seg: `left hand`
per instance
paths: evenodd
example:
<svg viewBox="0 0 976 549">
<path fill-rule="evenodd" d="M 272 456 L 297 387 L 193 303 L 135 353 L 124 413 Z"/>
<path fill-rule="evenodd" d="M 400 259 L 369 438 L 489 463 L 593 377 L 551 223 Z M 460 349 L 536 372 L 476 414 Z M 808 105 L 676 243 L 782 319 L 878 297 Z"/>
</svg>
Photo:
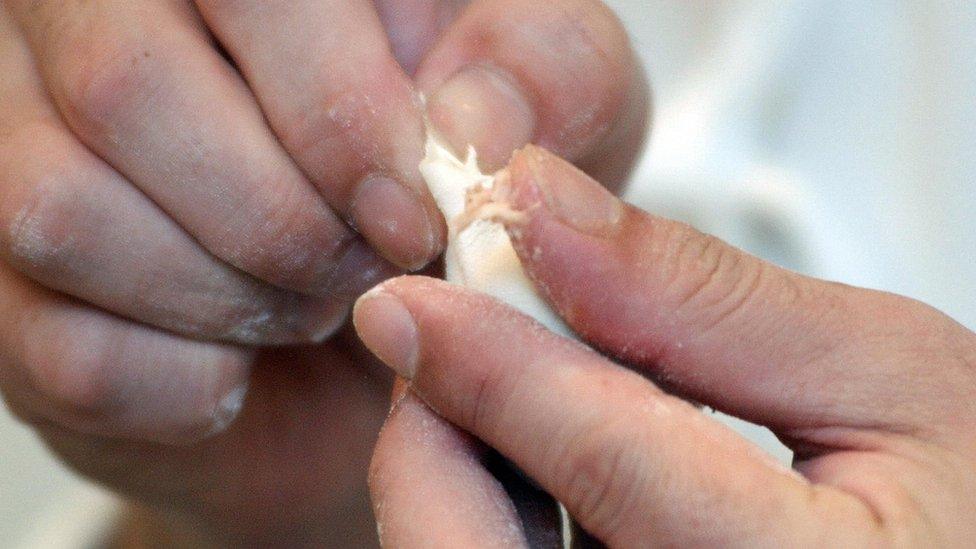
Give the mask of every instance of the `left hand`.
<svg viewBox="0 0 976 549">
<path fill-rule="evenodd" d="M 304 0 L 291 2 L 190 0 L 0 0 L 0 389 L 8 406 L 72 468 L 150 508 L 151 513 L 220 546 L 357 546 L 374 537 L 364 483 L 372 442 L 386 412 L 389 379 L 373 373 L 351 338 L 334 335 L 358 291 L 395 270 L 379 258 L 413 270 L 435 257 L 441 248 L 442 221 L 427 197 L 416 165 L 424 154 L 424 116 L 457 148 L 472 142 L 490 167 L 527 141 L 543 143 L 583 165 L 609 151 L 619 153 L 599 166 L 626 173 L 645 129 L 646 88 L 620 22 L 597 0 Z M 420 194 L 432 219 L 417 219 L 394 183 L 364 185 L 375 173 L 389 176 Z M 283 342 L 309 344 L 299 350 L 272 347 Z M 417 100 L 418 91 L 428 96 L 427 112 Z"/>
<path fill-rule="evenodd" d="M 506 202 L 522 214 L 507 221 L 517 251 L 530 276 L 571 327 L 589 343 L 697 401 L 769 427 L 795 451 L 794 471 L 778 465 L 748 442 L 642 376 L 575 342 L 558 336 L 494 299 L 427 278 L 400 278 L 381 285 L 358 301 L 354 322 L 367 345 L 409 383 L 409 391 L 396 401 L 374 455 L 371 488 L 383 543 L 394 548 L 526 546 L 526 528 L 504 490 L 481 463 L 486 448 L 462 429 L 500 452 L 561 502 L 591 535 L 613 547 L 678 546 L 946 546 L 970 544 L 976 537 L 976 406 L 976 335 L 932 308 L 903 297 L 808 278 L 770 265 L 682 224 L 657 218 L 621 202 L 573 167 L 536 148 L 517 153 L 510 167 Z"/>
</svg>

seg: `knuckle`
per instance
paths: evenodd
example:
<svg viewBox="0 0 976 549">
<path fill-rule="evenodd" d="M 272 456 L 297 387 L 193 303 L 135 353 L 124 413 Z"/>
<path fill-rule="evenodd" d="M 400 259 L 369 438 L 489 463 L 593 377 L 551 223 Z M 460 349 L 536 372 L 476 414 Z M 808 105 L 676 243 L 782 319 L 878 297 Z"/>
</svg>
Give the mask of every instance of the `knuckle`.
<svg viewBox="0 0 976 549">
<path fill-rule="evenodd" d="M 864 306 L 853 320 L 857 325 L 852 327 L 851 333 L 858 334 L 861 349 L 875 349 L 892 364 L 903 364 L 910 369 L 908 375 L 918 375 L 926 369 L 936 369 L 940 372 L 930 382 L 943 384 L 939 391 L 946 401 L 954 398 L 961 402 L 968 402 L 973 388 L 976 384 L 976 335 L 934 307 L 908 297 L 882 292 L 863 293 L 860 302 Z M 933 390 L 931 386 L 917 387 L 907 384 L 903 387 L 926 394 Z"/>
<path fill-rule="evenodd" d="M 493 17 L 484 19 L 492 24 L 485 25 L 484 32 L 513 34 L 509 39 L 532 39 L 537 48 L 545 42 L 535 40 L 532 36 L 524 37 L 517 27 L 532 23 L 535 30 L 545 36 L 575 46 L 578 62 L 589 64 L 605 75 L 607 70 L 616 71 L 629 59 L 629 38 L 623 25 L 614 12 L 602 2 L 591 0 L 553 0 L 539 4 L 527 3 L 521 0 L 501 0 L 487 3 L 484 8 L 492 11 Z"/>
<path fill-rule="evenodd" d="M 74 230 L 74 220 L 80 214 L 76 211 L 78 205 L 71 187 L 56 169 L 37 174 L 32 174 L 15 185 L 11 185 L 0 208 L 0 222 L 4 251 L 11 263 L 20 268 L 36 272 L 58 273 L 64 270 L 77 254 L 78 239 Z"/>
<path fill-rule="evenodd" d="M 294 154 L 296 158 L 302 159 L 314 157 L 322 150 L 336 150 L 338 146 L 346 141 L 345 136 L 351 129 L 335 124 L 327 114 L 334 112 L 335 107 L 327 103 L 322 111 L 305 111 L 283 114 L 278 121 L 276 129 L 282 143 L 286 149 Z M 343 157 L 329 158 L 330 171 L 334 166 L 342 164 Z"/>
<path fill-rule="evenodd" d="M 243 226 L 230 224 L 217 241 L 218 254 L 244 270 L 263 280 L 294 290 L 316 294 L 324 292 L 339 257 L 351 242 L 354 235 L 342 227 L 329 223 L 326 210 L 302 205 L 294 193 L 281 192 L 282 185 L 265 185 L 269 192 L 260 193 L 260 201 L 255 200 L 249 214 L 250 218 Z"/>
<path fill-rule="evenodd" d="M 160 66 L 139 42 L 125 39 L 99 40 L 86 38 L 67 40 L 57 53 L 55 63 L 60 67 L 55 85 L 65 116 L 77 126 L 88 132 L 105 132 L 119 121 L 149 104 L 160 80 Z"/>
<path fill-rule="evenodd" d="M 886 292 L 867 291 L 851 297 L 847 300 L 857 300 L 847 306 L 854 307 L 860 314 L 852 321 L 864 326 L 859 332 L 865 344 L 883 346 L 888 346 L 892 351 L 899 350 L 910 356 L 924 355 L 928 358 L 945 357 L 947 349 L 953 349 L 963 340 L 959 337 L 963 332 L 951 319 L 933 307 L 911 298 Z M 892 342 L 903 342 L 891 348 Z"/>
<path fill-rule="evenodd" d="M 372 90 L 365 84 L 358 86 L 347 85 L 341 89 L 324 90 L 319 98 L 323 109 L 298 111 L 283 114 L 280 119 L 279 134 L 286 149 L 301 159 L 328 157 L 328 176 L 325 171 L 314 174 L 316 180 L 330 179 L 330 186 L 344 187 L 348 182 L 336 180 L 336 174 L 365 170 L 368 156 L 374 146 L 368 138 L 372 121 L 381 105 L 376 96 L 380 90 Z"/>
<path fill-rule="evenodd" d="M 357 181 L 373 168 L 397 168 L 396 153 L 381 137 L 392 128 L 401 131 L 402 106 L 398 100 L 410 98 L 409 92 L 400 89 L 397 80 L 382 74 L 393 72 L 382 65 L 383 61 L 376 61 L 377 75 L 364 76 L 362 81 L 347 83 L 339 89 L 324 90 L 319 101 L 323 109 L 282 114 L 278 126 L 278 133 L 284 146 L 305 166 L 309 175 L 333 204 L 347 204 L 351 198 L 349 194 Z M 416 129 L 419 135 L 421 129 L 418 121 Z"/>
<path fill-rule="evenodd" d="M 629 37 L 621 21 L 613 11 L 602 2 L 591 0 L 564 0 L 558 3 L 567 27 L 574 28 L 578 34 L 578 41 L 587 47 L 593 59 L 592 63 L 598 63 L 604 75 L 622 77 L 628 74 L 632 60 L 630 53 L 630 42 Z M 618 81 L 609 85 L 619 85 Z"/>
<path fill-rule="evenodd" d="M 56 410 L 80 417 L 98 415 L 113 405 L 119 367 L 111 342 L 107 340 L 89 341 L 84 345 L 79 345 L 69 337 L 62 343 L 48 343 L 45 349 L 36 348 L 28 351 L 27 372 L 30 386 L 41 399 Z"/>
</svg>

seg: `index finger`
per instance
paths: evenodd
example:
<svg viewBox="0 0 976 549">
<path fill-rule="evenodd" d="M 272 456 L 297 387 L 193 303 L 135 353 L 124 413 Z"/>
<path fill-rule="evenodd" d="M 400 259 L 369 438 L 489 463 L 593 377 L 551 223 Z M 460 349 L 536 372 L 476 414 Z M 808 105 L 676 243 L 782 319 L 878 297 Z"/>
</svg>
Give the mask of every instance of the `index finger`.
<svg viewBox="0 0 976 549">
<path fill-rule="evenodd" d="M 394 398 L 394 405 L 379 437 L 370 467 L 370 493 L 383 546 L 403 548 L 440 546 L 449 547 L 516 547 L 561 548 L 561 522 L 557 507 L 551 497 L 530 486 L 515 474 L 492 474 L 488 457 L 493 453 L 480 442 L 452 425 L 431 410 L 404 386 Z"/>
<path fill-rule="evenodd" d="M 444 236 L 443 222 L 417 170 L 423 154 L 424 130 L 422 111 L 411 82 L 395 60 L 373 4 L 367 0 L 306 0 L 270 3 L 256 0 L 225 2 L 197 0 L 201 11 L 241 70 L 282 144 L 313 182 L 335 211 L 351 222 L 379 253 L 400 267 L 417 270 L 439 254 Z"/>
<path fill-rule="evenodd" d="M 617 366 L 575 342 L 556 335 L 491 298 L 429 279 L 401 278 L 385 283 L 359 300 L 354 315 L 357 331 L 374 353 L 411 382 L 411 388 L 438 413 L 500 451 L 557 498 L 588 531 L 612 546 L 680 545 L 743 545 L 760 541 L 777 545 L 822 545 L 825 538 L 858 546 L 887 537 L 866 502 L 837 488 L 811 484 L 797 474 L 779 466 L 758 449 L 686 403 L 664 393 L 638 375 Z"/>
</svg>

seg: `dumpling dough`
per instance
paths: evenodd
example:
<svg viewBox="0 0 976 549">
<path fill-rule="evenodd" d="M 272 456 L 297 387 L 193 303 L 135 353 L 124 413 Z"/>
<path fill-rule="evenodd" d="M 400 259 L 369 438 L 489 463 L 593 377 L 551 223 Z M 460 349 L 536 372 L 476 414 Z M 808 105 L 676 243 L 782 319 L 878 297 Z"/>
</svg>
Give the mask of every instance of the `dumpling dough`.
<svg viewBox="0 0 976 549">
<path fill-rule="evenodd" d="M 481 173 L 478 167 L 475 150 L 470 147 L 463 162 L 431 136 L 426 142 L 426 155 L 420 165 L 420 170 L 434 198 L 448 223 L 449 231 L 447 249 L 445 256 L 446 279 L 450 282 L 465 286 L 493 296 L 531 316 L 551 330 L 562 335 L 570 335 L 570 331 L 559 317 L 538 294 L 524 271 L 510 239 L 501 223 L 482 217 L 476 217 L 470 221 L 466 220 L 466 198 L 470 190 L 490 191 L 495 183 L 495 177 Z"/>
<path fill-rule="evenodd" d="M 428 137 L 425 157 L 420 165 L 420 170 L 434 198 L 448 223 L 449 232 L 445 263 L 447 281 L 468 287 L 495 297 L 529 315 L 554 332 L 566 336 L 573 337 L 570 330 L 537 292 L 524 271 L 510 239 L 502 224 L 486 217 L 470 216 L 475 212 L 466 211 L 468 193 L 478 191 L 490 192 L 495 183 L 495 177 L 483 174 L 478 168 L 475 150 L 470 147 L 463 162 L 436 141 L 435 137 Z M 563 548 L 571 547 L 573 538 L 570 518 L 564 507 L 559 505 L 561 518 Z"/>
</svg>

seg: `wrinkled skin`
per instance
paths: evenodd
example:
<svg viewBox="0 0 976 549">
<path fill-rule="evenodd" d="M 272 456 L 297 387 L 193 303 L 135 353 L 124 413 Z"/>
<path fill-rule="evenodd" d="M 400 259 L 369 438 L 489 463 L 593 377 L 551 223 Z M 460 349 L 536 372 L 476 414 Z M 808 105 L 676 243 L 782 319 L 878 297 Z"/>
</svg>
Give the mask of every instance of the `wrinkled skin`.
<svg viewBox="0 0 976 549">
<path fill-rule="evenodd" d="M 518 214 L 504 217 L 515 247 L 533 282 L 572 329 L 596 350 L 556 335 L 495 299 L 425 277 L 402 277 L 384 283 L 357 302 L 354 322 L 365 343 L 403 379 L 372 461 L 371 489 L 385 547 L 468 547 L 525 546 L 534 525 L 516 519 L 513 502 L 484 465 L 487 448 L 495 449 L 561 502 L 590 535 L 610 547 L 968 547 L 976 535 L 976 335 L 933 308 L 904 297 L 809 278 L 771 265 L 683 224 L 655 217 L 623 202 L 568 163 L 541 148 L 529 147 L 515 154 L 497 197 Z M 648 376 L 685 397 L 771 428 L 796 453 L 792 470 L 781 466 L 729 429 L 649 380 Z"/>
<path fill-rule="evenodd" d="M 609 181 L 623 181 L 646 128 L 647 92 L 619 22 L 601 3 L 590 0 L 410 0 L 330 0 L 286 2 L 5 0 L 0 8 L 0 344 L 0 385 L 10 409 L 33 426 L 68 465 L 143 504 L 150 519 L 217 544 L 338 545 L 370 543 L 375 535 L 364 490 L 368 455 L 387 408 L 389 381 L 342 331 L 353 298 L 381 279 L 428 264 L 443 248 L 445 227 L 415 169 L 422 154 L 425 116 L 456 149 L 471 143 L 484 151 L 485 169 L 499 168 L 514 149 L 530 141 L 546 145 Z"/>
</svg>

